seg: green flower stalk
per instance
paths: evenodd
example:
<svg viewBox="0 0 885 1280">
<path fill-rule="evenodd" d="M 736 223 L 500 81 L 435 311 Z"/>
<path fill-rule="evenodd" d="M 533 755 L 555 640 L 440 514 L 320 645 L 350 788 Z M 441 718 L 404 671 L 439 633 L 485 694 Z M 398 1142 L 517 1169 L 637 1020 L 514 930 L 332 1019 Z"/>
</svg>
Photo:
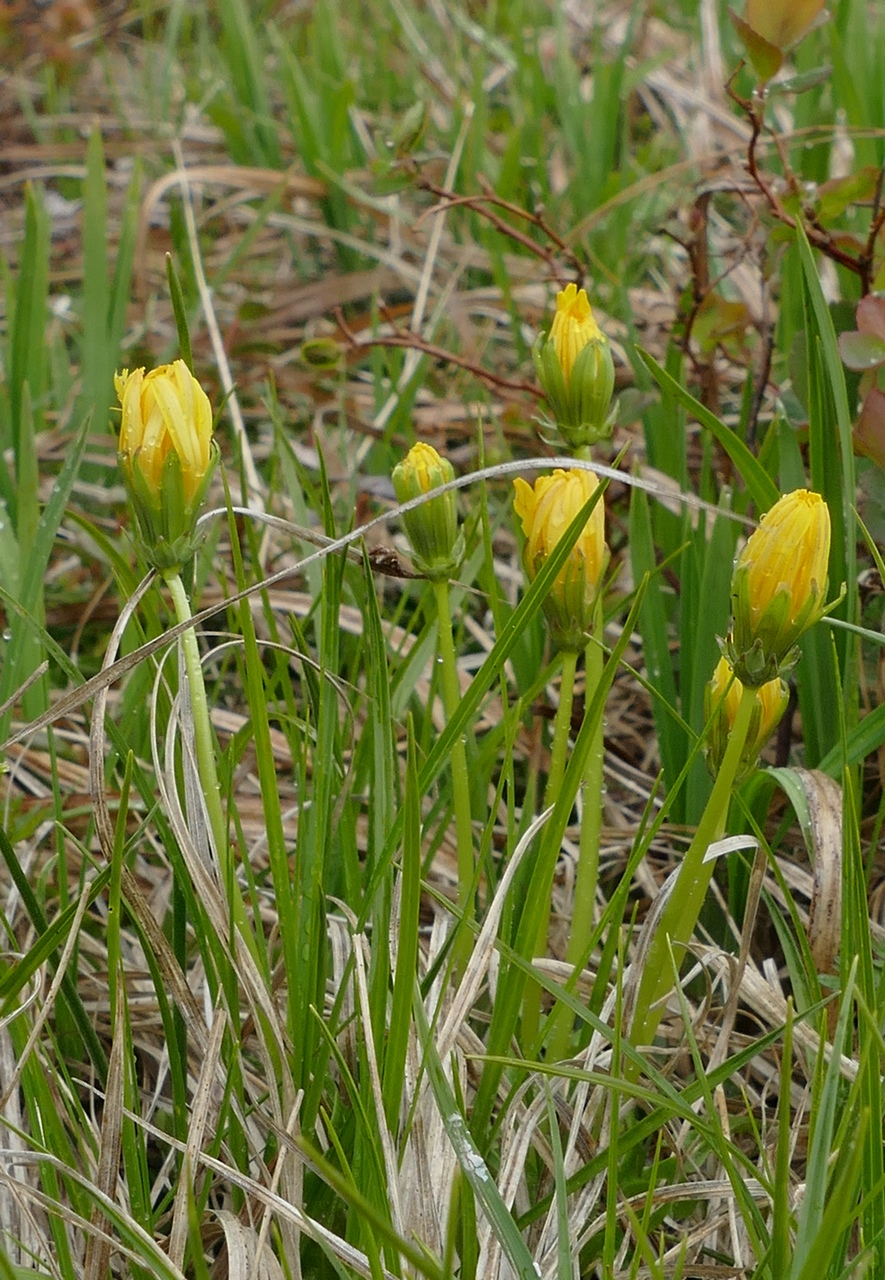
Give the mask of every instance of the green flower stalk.
<svg viewBox="0 0 885 1280">
<path fill-rule="evenodd" d="M 180 573 L 201 542 L 196 523 L 217 459 L 217 448 L 212 437 L 212 410 L 207 396 L 182 359 L 147 372 L 142 368 L 115 375 L 115 384 L 122 410 L 118 459 L 137 524 L 139 544 L 148 562 L 160 573 L 170 592 L 177 622 L 189 622 L 193 615 Z M 198 645 L 193 627 L 182 633 L 181 641 L 194 725 L 194 752 L 211 833 L 225 887 L 234 894 L 234 917 L 250 944 L 255 946 L 233 876 L 216 765 L 215 748 Z"/>
<path fill-rule="evenodd" d="M 599 631 L 601 588 L 610 553 L 605 543 L 604 508 L 601 499 L 593 509 L 543 604 L 552 637 L 562 651 L 562 676 L 544 807 L 555 802 L 561 789 L 567 755 L 577 657 L 587 644 L 588 636 Z M 520 518 L 526 538 L 523 560 L 528 580 L 533 580 L 572 523 L 595 492 L 598 482 L 594 474 L 584 469 L 556 470 L 551 475 L 539 477 L 533 487 L 520 478 L 515 481 L 514 511 Z M 547 934 L 550 898 L 558 850 L 547 841 L 542 843 L 541 862 L 534 885 L 538 893 L 538 924 L 530 939 L 531 957 L 543 951 Z M 533 984 L 525 995 L 522 1032 L 527 1045 L 535 1038 L 540 1016 L 540 990 Z M 585 848 L 583 840 L 577 879 L 585 896 L 591 879 L 595 895 L 594 868 L 598 859 L 598 823 L 596 843 Z M 595 665 L 587 672 L 587 695 L 591 697 L 599 673 Z M 594 795 L 585 797 L 585 805 L 600 806 L 601 780 Z"/>
<path fill-rule="evenodd" d="M 714 861 L 705 861 L 708 850 L 724 834 L 731 799 L 745 753 L 747 738 L 756 702 L 756 691 L 747 685 L 742 691 L 725 753 L 710 797 L 688 851 L 680 867 L 675 884 L 658 921 L 639 979 L 631 1026 L 631 1040 L 635 1046 L 651 1044 L 662 1013 L 660 1004 L 672 986 L 673 974 L 670 952 L 671 946 L 678 969 L 697 922 L 714 868 Z"/>
<path fill-rule="evenodd" d="M 194 726 L 195 755 L 208 817 L 220 866 L 224 869 L 228 865 L 227 826 L 224 816 L 216 767 L 215 748 L 198 644 L 194 629 L 190 627 L 182 633 L 181 641 Z M 169 573 L 164 577 L 172 598 L 177 623 L 189 621 L 192 616 L 190 605 L 181 577 L 178 573 Z M 222 879 L 228 881 L 223 872 Z"/>
<path fill-rule="evenodd" d="M 593 931 L 596 894 L 598 884 L 603 811 L 604 769 L 604 725 L 601 719 L 593 736 L 585 767 L 582 785 L 582 813 L 571 925 L 567 944 L 566 957 L 576 976 L 584 958 L 587 941 Z M 602 675 L 604 663 L 602 601 L 598 598 L 590 638 L 585 649 L 585 706 L 589 706 Z M 548 1055 L 551 1061 L 564 1060 L 571 1052 L 573 1017 L 564 1005 L 555 1010 L 555 1027 L 551 1037 Z"/>
<path fill-rule="evenodd" d="M 797 640 L 826 613 L 827 573 L 831 533 L 830 511 L 820 494 L 801 489 L 782 496 L 764 516 L 736 560 L 732 583 L 732 628 L 723 649 L 740 682 L 757 688 L 790 670 L 798 658 Z"/>
<path fill-rule="evenodd" d="M 559 433 L 571 451 L 582 450 L 611 435 L 617 411 L 617 405 L 612 409 L 611 402 L 614 386 L 614 365 L 608 340 L 596 322 L 585 291 L 572 283 L 557 295 L 557 310 L 549 333 L 539 335 L 532 352 L 536 371 Z"/>
<path fill-rule="evenodd" d="M 796 642 L 826 611 L 827 569 L 830 541 L 830 518 L 827 506 L 819 494 L 799 489 L 782 497 L 766 514 L 736 560 L 732 583 L 732 624 L 722 657 L 705 692 L 707 709 L 713 717 L 706 761 L 715 775 L 714 787 L 670 896 L 661 913 L 638 984 L 631 1034 L 634 1045 L 651 1043 L 660 1018 L 659 1004 L 670 988 L 672 976 L 669 948 L 674 948 L 677 967 L 694 930 L 713 871 L 714 861 L 705 861 L 708 850 L 723 835 L 735 786 L 753 770 L 764 742 L 777 725 L 786 703 L 786 690 L 779 676 L 797 660 Z"/>
<path fill-rule="evenodd" d="M 139 545 L 149 563 L 163 574 L 178 572 L 192 557 L 200 541 L 195 524 L 217 461 L 217 449 L 212 438 L 212 410 L 207 396 L 182 359 L 147 372 L 141 368 L 115 375 L 115 385 L 122 409 L 118 459 L 137 524 Z"/>
<path fill-rule="evenodd" d="M 458 679 L 449 596 L 449 581 L 459 568 L 464 556 L 464 535 L 459 529 L 455 493 L 450 491 L 430 498 L 419 506 L 403 514 L 403 524 L 412 547 L 415 566 L 432 582 L 437 607 L 439 656 L 441 660 L 443 693 L 446 715 L 450 719 L 457 710 L 461 696 Z M 469 912 L 475 865 L 467 756 L 464 742 L 459 739 L 453 743 L 451 755 L 453 802 L 455 816 L 460 908 L 466 916 Z M 454 479 L 454 468 L 431 445 L 419 442 L 393 470 L 392 479 L 398 500 L 403 503 L 429 493 Z M 458 966 L 462 971 L 469 954 L 470 936 L 464 932 L 463 941 L 456 954 Z"/>
</svg>

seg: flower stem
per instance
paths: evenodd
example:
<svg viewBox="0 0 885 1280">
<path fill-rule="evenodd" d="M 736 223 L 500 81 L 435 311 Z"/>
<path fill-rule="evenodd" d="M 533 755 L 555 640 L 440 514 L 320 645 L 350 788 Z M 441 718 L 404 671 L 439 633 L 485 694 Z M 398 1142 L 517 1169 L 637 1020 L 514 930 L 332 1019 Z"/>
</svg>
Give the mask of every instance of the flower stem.
<svg viewBox="0 0 885 1280">
<path fill-rule="evenodd" d="M 181 639 L 194 726 L 194 738 L 197 766 L 210 827 L 223 883 L 228 886 L 230 873 L 227 828 L 222 807 L 215 758 L 215 752 L 198 644 L 193 627 L 182 632 Z M 176 618 L 179 623 L 189 621 L 192 617 L 190 603 L 179 574 L 171 573 L 164 578 L 172 596 Z"/>
<path fill-rule="evenodd" d="M 582 958 L 587 939 L 592 931 L 599 867 L 603 804 L 604 774 L 604 722 L 601 716 L 594 733 L 584 772 L 580 841 L 572 919 L 566 954 L 567 961 L 576 969 Z M 603 623 L 601 599 L 596 606 L 592 636 L 585 650 L 585 708 L 590 706 L 604 667 L 604 654 L 601 643 Z M 549 1055 L 551 1061 L 561 1060 L 569 1054 L 572 1017 L 563 1005 L 554 1012 L 555 1024 Z"/>
<path fill-rule="evenodd" d="M 745 685 L 724 756 L 711 794 L 670 896 L 662 911 L 643 966 L 632 1019 L 631 1039 L 634 1045 L 648 1045 L 654 1037 L 662 1012 L 660 1003 L 672 984 L 672 966 L 669 953 L 671 946 L 676 954 L 677 964 L 681 962 L 681 953 L 691 938 L 713 873 L 714 861 L 704 862 L 707 850 L 724 832 L 736 776 L 739 769 L 756 697 L 756 689 Z"/>
<path fill-rule="evenodd" d="M 565 771 L 571 725 L 577 653 L 569 650 L 563 650 L 561 655 L 562 665 L 559 702 L 555 719 L 550 769 L 545 790 L 544 809 L 555 803 L 559 795 Z M 537 924 L 529 934 L 531 945 L 525 959 L 530 961 L 536 956 L 545 952 L 549 927 L 551 896 L 558 849 L 551 848 L 549 840 L 543 840 L 539 856 L 548 860 L 550 866 L 545 868 L 537 895 L 533 891 L 523 910 L 537 914 Z M 541 988 L 535 981 L 529 981 L 524 997 L 521 1033 L 523 1044 L 527 1046 L 535 1042 L 540 1021 L 541 1001 Z"/>
<path fill-rule="evenodd" d="M 454 811 L 456 828 L 458 879 L 458 904 L 465 916 L 468 914 L 475 871 L 475 863 L 466 747 L 463 739 L 458 737 L 452 745 L 451 760 Z M 457 710 L 461 695 L 458 679 L 450 607 L 448 581 L 433 581 L 437 607 L 439 655 L 441 659 L 443 695 L 447 718 L 451 719 Z M 459 969 L 463 969 L 470 947 L 470 936 L 466 932 L 461 935 L 464 941 L 459 953 Z"/>
<path fill-rule="evenodd" d="M 550 770 L 545 790 L 544 803 L 545 809 L 555 802 L 559 795 L 565 770 L 569 736 L 570 738 L 574 688 L 577 660 L 577 653 L 565 651 L 562 654 L 562 669 L 559 700 L 554 725 L 554 734 L 551 752 Z"/>
</svg>

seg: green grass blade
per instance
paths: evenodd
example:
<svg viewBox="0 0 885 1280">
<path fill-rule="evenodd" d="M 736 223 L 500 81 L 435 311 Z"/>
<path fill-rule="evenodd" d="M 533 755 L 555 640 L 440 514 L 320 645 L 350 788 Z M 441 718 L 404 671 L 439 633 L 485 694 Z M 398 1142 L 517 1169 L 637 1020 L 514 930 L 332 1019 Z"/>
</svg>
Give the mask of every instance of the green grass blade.
<svg viewBox="0 0 885 1280">
<path fill-rule="evenodd" d="M 545 1090 L 545 1095 L 552 1156 L 553 1160 L 554 1202 L 556 1209 L 557 1231 L 557 1250 L 556 1273 L 557 1280 L 573 1280 L 571 1236 L 568 1206 L 567 1183 L 558 1115 L 549 1086 Z"/>
<path fill-rule="evenodd" d="M 840 1015 L 832 1042 L 832 1054 L 812 1099 L 811 1113 L 814 1119 L 810 1137 L 805 1190 L 798 1217 L 793 1270 L 798 1276 L 814 1256 L 814 1249 L 819 1240 L 826 1205 L 830 1155 L 834 1148 L 838 1103 L 841 1092 L 840 1056 L 844 1051 L 849 1025 L 852 1021 L 857 963 L 856 959 L 851 965 L 847 980 L 843 985 Z"/>
<path fill-rule="evenodd" d="M 690 414 L 704 427 L 708 429 L 726 453 L 743 479 L 760 515 L 769 509 L 780 496 L 779 491 L 742 440 L 684 388 L 645 350 L 637 348 L 639 356 L 660 387 L 686 408 Z"/>
<path fill-rule="evenodd" d="M 803 229 L 800 223 L 796 230 L 796 239 L 801 259 L 807 309 L 808 359 L 818 366 L 820 387 L 826 392 L 815 407 L 820 419 L 811 423 L 810 457 L 813 486 L 827 499 L 833 522 L 833 545 L 831 568 L 836 570 L 832 584 L 837 589 L 843 580 L 852 588 L 856 580 L 856 549 L 858 533 L 854 511 L 856 496 L 854 453 L 851 436 L 852 424 L 846 389 L 844 368 L 839 354 L 833 321 L 823 293 L 812 253 Z M 850 622 L 856 621 L 856 593 L 850 588 L 840 615 Z M 832 431 L 832 419 L 825 415 L 829 403 L 835 411 L 836 437 Z"/>
<path fill-rule="evenodd" d="M 772 1205 L 771 1242 L 769 1273 L 772 1277 L 789 1277 L 792 1258 L 792 1217 L 790 1206 L 791 1119 L 790 1104 L 792 1076 L 793 1010 L 790 1000 L 784 1034 L 778 1105 L 778 1133 Z"/>
<path fill-rule="evenodd" d="M 180 279 L 171 254 L 167 253 L 166 258 L 166 274 L 178 337 L 180 356 L 184 361 L 191 373 L 194 374 L 194 367 L 186 303 Z"/>
<path fill-rule="evenodd" d="M 11 417 L 11 445 L 17 471 L 20 445 L 22 401 L 25 386 L 29 387 L 32 403 L 41 404 L 45 386 L 45 330 L 47 314 L 50 241 L 50 226 L 40 190 L 27 183 L 25 191 L 25 228 L 19 268 L 17 293 L 7 299 L 10 310 L 9 390 Z M 14 519 L 16 511 L 15 492 L 12 488 L 4 494 Z"/>
<path fill-rule="evenodd" d="M 58 948 L 70 929 L 77 912 L 77 904 L 73 901 L 50 926 L 17 857 L 4 828 L 0 825 L 0 851 L 15 885 L 21 895 L 31 921 L 41 939 L 29 949 L 28 954 L 0 984 L 0 999 L 7 1000 L 22 989 L 30 977 L 47 958 L 57 964 L 60 958 Z M 99 1079 L 104 1079 L 107 1071 L 107 1059 L 99 1039 L 84 1007 L 71 974 L 67 972 L 62 980 L 61 995 L 68 1005 L 71 1017 L 78 1029 Z M 110 869 L 107 868 L 96 877 L 90 891 L 93 901 L 100 894 L 110 877 Z"/>
<path fill-rule="evenodd" d="M 462 1171 L 504 1251 L 519 1280 L 538 1280 L 534 1261 L 511 1214 L 503 1200 L 480 1153 L 472 1141 L 466 1120 L 458 1108 L 455 1097 L 430 1032 L 420 995 L 417 991 L 414 1002 L 416 1024 L 424 1055 L 425 1066 L 441 1119 Z"/>
<path fill-rule="evenodd" d="M 239 118 L 246 138 L 252 141 L 254 155 L 264 164 L 272 168 L 281 168 L 281 157 L 278 138 L 273 123 L 273 113 L 265 77 L 265 68 L 256 28 L 249 7 L 241 0 L 218 0 L 216 10 L 224 31 L 224 39 L 221 51 L 226 60 L 232 85 L 238 96 L 242 113 Z"/>
<path fill-rule="evenodd" d="M 861 1066 L 859 1107 L 867 1117 L 879 1117 L 883 1115 L 882 1066 L 882 1042 L 877 1023 L 880 1012 L 877 1005 L 879 997 L 868 911 L 867 874 L 861 842 L 859 806 L 856 795 L 856 770 L 846 769 L 843 774 L 843 899 L 842 950 L 857 960 L 857 988 L 862 1008 L 877 1011 L 871 1019 L 869 1013 L 858 1018 L 857 1053 Z M 885 1196 L 871 1193 L 885 1184 L 885 1163 L 880 1127 L 877 1123 L 867 1125 L 861 1147 L 862 1191 L 867 1197 L 862 1217 L 864 1239 L 872 1249 L 875 1260 L 874 1271 L 885 1272 Z"/>
<path fill-rule="evenodd" d="M 645 594 L 639 617 L 645 663 L 651 688 L 656 731 L 666 787 L 671 792 L 687 757 L 689 745 L 684 734 L 668 710 L 679 706 L 671 652 L 667 610 L 661 583 L 654 583 Z M 655 573 L 656 559 L 648 497 L 642 489 L 635 488 L 631 495 L 629 518 L 629 543 L 634 582 Z M 681 819 L 679 799 L 674 817 L 677 822 Z"/>
<path fill-rule="evenodd" d="M 83 373 L 80 413 L 92 412 L 100 422 L 102 409 L 107 412 L 112 400 L 112 376 L 118 348 L 110 348 L 108 325 L 110 306 L 107 191 L 104 152 L 101 134 L 96 128 L 90 136 L 86 154 L 86 173 L 83 188 L 83 244 L 84 266 L 82 310 L 83 339 L 82 344 Z"/>
<path fill-rule="evenodd" d="M 44 576 L 58 531 L 79 469 L 86 443 L 89 421 L 86 417 L 82 422 L 66 456 L 64 464 L 40 519 L 29 555 L 21 575 L 20 604 L 25 611 L 40 618 Z M 0 678 L 0 705 L 4 704 L 35 668 L 29 664 L 36 655 L 34 648 L 23 639 L 29 631 L 24 620 L 16 616 L 12 624 L 12 635 Z M 11 712 L 10 708 L 0 719 L 0 740 L 5 740 L 8 734 Z"/>
</svg>

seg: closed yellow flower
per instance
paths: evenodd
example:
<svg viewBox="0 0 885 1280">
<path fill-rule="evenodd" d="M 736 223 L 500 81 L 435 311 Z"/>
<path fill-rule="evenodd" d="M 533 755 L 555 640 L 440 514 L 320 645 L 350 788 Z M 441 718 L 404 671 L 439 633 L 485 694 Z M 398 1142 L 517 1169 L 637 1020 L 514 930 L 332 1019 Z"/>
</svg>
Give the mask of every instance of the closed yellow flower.
<svg viewBox="0 0 885 1280">
<path fill-rule="evenodd" d="M 581 649 L 593 623 L 593 612 L 609 557 L 605 542 L 603 502 L 599 499 L 545 600 L 545 610 L 552 629 L 561 647 Z M 557 470 L 551 474 L 539 477 L 533 486 L 521 479 L 515 479 L 514 509 L 522 524 L 526 539 L 524 562 L 528 578 L 532 580 L 597 488 L 598 482 L 593 473 L 585 469 Z"/>
<path fill-rule="evenodd" d="M 557 294 L 556 311 L 548 338 L 553 343 L 565 380 L 570 381 L 576 358 L 588 343 L 603 340 L 603 335 L 594 317 L 585 289 L 578 289 L 574 283 L 569 283 L 565 289 Z"/>
<path fill-rule="evenodd" d="M 560 433 L 571 449 L 585 448 L 610 434 L 615 418 L 610 405 L 614 386 L 614 365 L 608 341 L 596 322 L 585 290 L 571 283 L 558 294 L 556 311 L 549 333 L 539 335 L 532 352 L 538 377 Z"/>
<path fill-rule="evenodd" d="M 146 372 L 143 368 L 115 375 L 115 387 L 123 410 L 118 452 L 126 465 L 138 467 L 151 489 L 160 491 L 167 456 L 173 451 L 178 455 L 186 498 L 193 499 L 210 465 L 212 430 L 212 411 L 208 397 L 182 359 Z"/>
<path fill-rule="evenodd" d="M 802 488 L 783 496 L 763 517 L 736 561 L 732 590 L 733 626 L 728 648 L 736 671 L 744 683 L 757 686 L 771 679 L 792 656 L 791 652 L 799 637 L 824 614 L 831 532 L 829 509 L 820 495 Z"/>
<path fill-rule="evenodd" d="M 458 528 L 456 501 L 454 491 L 448 491 L 430 499 L 412 510 L 403 513 L 403 523 L 413 550 L 416 567 L 429 578 L 439 580 L 450 578 L 458 570 L 464 554 L 464 539 Z M 423 441 L 412 447 L 405 459 L 394 468 L 392 479 L 398 502 L 404 503 L 429 493 L 452 481 L 455 475 L 451 462 L 439 454 L 436 449 Z"/>
<path fill-rule="evenodd" d="M 147 372 L 142 368 L 115 374 L 115 386 L 122 410 L 118 450 L 119 461 L 139 526 L 142 547 L 148 559 L 157 569 L 175 571 L 193 554 L 196 518 L 218 455 L 212 438 L 212 410 L 207 396 L 182 359 Z"/>
<path fill-rule="evenodd" d="M 719 661 L 712 677 L 705 689 L 705 714 L 708 719 L 714 715 L 706 748 L 707 765 L 714 777 L 721 765 L 736 718 L 743 692 L 743 685 L 737 677 L 732 679 L 732 666 L 724 655 Z M 736 780 L 741 782 L 756 766 L 760 752 L 775 730 L 787 706 L 789 695 L 786 684 L 779 676 L 756 689 L 756 699 Z"/>
</svg>

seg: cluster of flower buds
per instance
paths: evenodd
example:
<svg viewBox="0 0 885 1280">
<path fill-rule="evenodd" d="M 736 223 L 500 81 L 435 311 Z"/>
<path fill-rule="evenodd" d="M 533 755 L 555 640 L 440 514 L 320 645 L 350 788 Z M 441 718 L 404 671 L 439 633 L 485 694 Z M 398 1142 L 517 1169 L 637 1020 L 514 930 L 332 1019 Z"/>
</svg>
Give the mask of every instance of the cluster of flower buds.
<svg viewBox="0 0 885 1280">
<path fill-rule="evenodd" d="M 182 359 L 147 372 L 141 368 L 115 375 L 115 385 L 122 409 L 118 451 L 120 467 L 136 519 L 140 546 L 148 562 L 161 573 L 177 573 L 192 557 L 199 543 L 195 524 L 217 460 L 217 448 L 212 437 L 212 410 L 207 396 Z"/>
<path fill-rule="evenodd" d="M 746 685 L 756 690 L 756 698 L 736 780 L 740 781 L 755 769 L 759 753 L 779 723 L 789 696 L 783 677 L 798 660 L 797 640 L 826 613 L 827 572 L 831 532 L 829 509 L 820 494 L 802 489 L 783 495 L 764 516 L 736 559 L 732 582 L 732 618 L 730 632 L 723 645 L 723 654 L 705 691 L 705 716 L 712 721 L 706 748 L 707 763 L 714 777 L 720 769 Z"/>
<path fill-rule="evenodd" d="M 755 768 L 759 753 L 782 716 L 788 694 L 783 679 L 798 657 L 797 640 L 826 613 L 827 574 L 831 533 L 828 507 L 819 494 L 802 489 L 784 495 L 764 516 L 736 559 L 732 584 L 732 621 L 720 661 L 706 691 L 707 718 L 713 717 L 706 758 L 714 774 L 722 761 L 745 686 L 758 691 L 741 763 L 741 777 Z M 614 416 L 610 406 L 614 370 L 607 341 L 596 324 L 584 291 L 571 285 L 557 296 L 557 311 L 549 335 L 535 344 L 535 364 L 562 436 L 573 449 L 582 451 L 610 431 Z M 603 503 L 598 500 L 544 601 L 544 610 L 554 641 L 565 651 L 580 652 L 592 630 L 609 554 L 605 541 Z M 591 471 L 575 468 L 540 477 L 533 486 L 517 478 L 513 505 L 525 533 L 524 567 L 531 582 L 598 487 Z M 451 577 L 465 554 L 453 493 L 442 492 L 402 516 L 419 570 L 435 581 Z M 427 444 L 417 444 L 392 473 L 399 502 L 430 494 L 455 478 L 452 465 Z"/>
</svg>

